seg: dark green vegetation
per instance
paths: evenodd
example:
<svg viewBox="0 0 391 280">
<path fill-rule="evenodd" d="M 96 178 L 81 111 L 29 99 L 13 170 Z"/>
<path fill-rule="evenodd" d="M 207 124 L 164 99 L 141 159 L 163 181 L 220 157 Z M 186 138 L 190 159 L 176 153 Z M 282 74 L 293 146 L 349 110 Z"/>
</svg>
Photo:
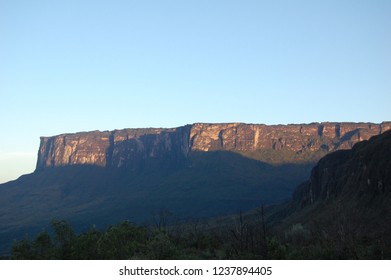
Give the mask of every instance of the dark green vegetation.
<svg viewBox="0 0 391 280">
<path fill-rule="evenodd" d="M 152 212 L 157 212 L 163 208 L 168 210 L 181 220 L 189 218 L 208 218 L 250 210 L 261 204 L 275 203 L 288 200 L 295 186 L 307 178 L 313 164 L 290 164 L 275 166 L 241 156 L 231 152 L 218 151 L 216 152 L 193 152 L 187 161 L 178 163 L 164 159 L 146 161 L 134 171 L 118 168 L 105 168 L 93 166 L 70 166 L 45 169 L 22 177 L 17 180 L 0 186 L 0 253 L 5 254 L 10 251 L 12 240 L 21 239 L 27 234 L 34 236 L 54 218 L 69 220 L 78 232 L 86 230 L 92 223 L 100 228 L 126 220 L 138 223 L 149 223 Z"/>
<path fill-rule="evenodd" d="M 157 228 L 153 230 L 131 224 L 128 222 L 123 222 L 115 226 L 111 226 L 104 231 L 100 231 L 93 228 L 79 235 L 75 234 L 70 225 L 63 221 L 53 221 L 52 225 L 54 233 L 52 236 L 46 231 L 41 232 L 31 241 L 25 239 L 21 241 L 14 243 L 12 253 L 12 259 L 159 259 L 216 258 L 217 250 L 222 246 L 221 241 L 211 235 L 200 233 L 195 236 L 190 232 L 185 235 L 175 235 L 171 234 L 165 229 L 161 228 Z"/>
<path fill-rule="evenodd" d="M 279 259 L 287 256 L 287 248 L 280 244 L 276 238 L 266 238 L 265 226 L 260 219 L 256 224 L 245 222 L 242 215 L 234 224 L 213 228 L 209 224 L 198 221 L 193 221 L 186 224 L 178 224 L 166 226 L 162 219 L 152 228 L 137 226 L 126 221 L 110 227 L 103 231 L 92 228 L 80 234 L 76 234 L 70 225 L 64 221 L 52 221 L 52 234 L 45 230 L 36 235 L 32 240 L 26 239 L 13 243 L 11 259 L 76 259 L 80 260 L 95 259 L 117 260 L 122 259 L 264 259 L 268 258 Z"/>
<path fill-rule="evenodd" d="M 98 259 L 112 260 L 131 259 L 277 259 L 391 259 L 391 250 L 389 244 L 384 239 L 372 239 L 368 237 L 358 236 L 347 227 L 344 232 L 339 222 L 335 223 L 338 228 L 328 231 L 322 226 L 310 229 L 300 223 L 292 225 L 283 231 L 276 231 L 268 222 L 272 215 L 281 211 L 282 206 L 266 208 L 263 213 L 262 208 L 246 213 L 207 221 L 197 220 L 189 221 L 184 224 L 176 222 L 168 224 L 170 219 L 168 212 L 158 215 L 154 226 L 147 227 L 134 224 L 125 221 L 104 230 L 99 230 L 93 227 L 79 234 L 65 221 L 51 221 L 52 230 L 42 230 L 32 239 L 27 238 L 13 242 L 11 259 L 75 259 L 79 260 Z"/>
</svg>

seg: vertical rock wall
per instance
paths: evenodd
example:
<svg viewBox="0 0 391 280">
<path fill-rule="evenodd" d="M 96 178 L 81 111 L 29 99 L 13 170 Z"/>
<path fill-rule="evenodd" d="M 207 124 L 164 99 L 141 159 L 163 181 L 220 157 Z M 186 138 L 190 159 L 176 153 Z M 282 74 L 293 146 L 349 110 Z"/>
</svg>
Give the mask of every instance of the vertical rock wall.
<svg viewBox="0 0 391 280">
<path fill-rule="evenodd" d="M 146 159 L 160 158 L 174 161 L 187 157 L 190 151 L 200 151 L 204 152 L 220 150 L 239 152 L 252 152 L 261 150 L 284 151 L 293 152 L 299 155 L 304 152 L 310 153 L 319 151 L 330 152 L 341 149 L 349 149 L 357 142 L 368 139 L 385 131 L 391 129 L 391 121 L 380 124 L 366 123 L 323 123 L 280 125 L 244 124 L 240 123 L 218 124 L 199 123 L 171 129 L 154 128 L 142 129 L 128 129 L 102 132 L 98 131 L 67 134 L 51 137 L 42 137 L 38 154 L 37 169 L 70 165 L 90 165 L 133 168 Z"/>
</svg>

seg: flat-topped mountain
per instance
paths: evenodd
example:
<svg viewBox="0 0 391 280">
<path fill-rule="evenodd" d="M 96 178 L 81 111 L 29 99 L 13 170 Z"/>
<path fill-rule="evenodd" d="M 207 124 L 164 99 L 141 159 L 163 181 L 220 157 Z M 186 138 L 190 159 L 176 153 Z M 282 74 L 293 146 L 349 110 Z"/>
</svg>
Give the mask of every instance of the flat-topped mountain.
<svg viewBox="0 0 391 280">
<path fill-rule="evenodd" d="M 179 163 L 188 157 L 190 153 L 196 151 L 208 152 L 213 151 L 224 151 L 237 152 L 248 157 L 270 163 L 292 163 L 313 161 L 318 159 L 325 154 L 340 149 L 348 149 L 358 142 L 379 134 L 391 128 L 391 122 L 385 122 L 380 124 L 366 123 L 322 123 L 283 125 L 268 125 L 233 123 L 227 124 L 205 124 L 201 123 L 170 129 L 157 128 L 137 129 L 128 129 L 102 132 L 96 131 L 62 135 L 51 137 L 42 137 L 39 150 L 37 166 L 38 170 L 48 167 L 53 167 L 83 164 L 111 167 L 127 167 L 136 168 L 144 159 L 159 158 Z"/>
<path fill-rule="evenodd" d="M 311 169 L 322 156 L 334 151 L 351 148 L 354 144 L 391 129 L 391 121 L 379 124 L 367 123 L 320 123 L 289 125 L 265 125 L 236 123 L 224 124 L 196 124 L 175 128 L 156 128 L 85 132 L 41 138 L 36 171 L 11 182 L 0 185 L 0 253 L 9 250 L 12 240 L 23 238 L 26 233 L 34 234 L 47 226 L 51 219 L 66 219 L 78 229 L 87 228 L 94 224 L 101 227 L 124 220 L 141 223 L 149 223 L 154 215 L 163 209 L 170 212 L 175 219 L 204 218 L 236 213 L 254 208 L 262 204 L 280 203 L 290 198 L 295 187 L 309 178 Z"/>
</svg>

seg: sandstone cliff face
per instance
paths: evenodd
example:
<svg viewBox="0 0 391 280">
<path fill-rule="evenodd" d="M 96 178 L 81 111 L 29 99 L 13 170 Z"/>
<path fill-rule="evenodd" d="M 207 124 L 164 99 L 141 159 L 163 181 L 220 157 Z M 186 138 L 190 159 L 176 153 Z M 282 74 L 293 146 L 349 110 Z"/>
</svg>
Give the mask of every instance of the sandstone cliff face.
<svg viewBox="0 0 391 280">
<path fill-rule="evenodd" d="M 125 167 L 132 168 L 144 160 L 158 158 L 180 161 L 187 158 L 191 151 L 200 151 L 204 152 L 220 150 L 238 152 L 277 151 L 293 153 L 297 155 L 294 160 L 299 161 L 306 158 L 299 156 L 304 153 L 313 153 L 321 151 L 326 153 L 342 149 L 349 149 L 357 142 L 368 139 L 385 131 L 391 129 L 391 122 L 385 122 L 380 124 L 366 123 L 318 123 L 294 125 L 271 125 L 234 123 L 224 124 L 211 124 L 199 123 L 171 129 L 154 128 L 142 129 L 128 129 L 102 132 L 98 131 L 59 135 L 52 137 L 42 137 L 38 155 L 37 169 L 70 165 L 95 165 L 105 167 Z M 268 159 L 258 158 L 267 162 L 280 163 L 292 161 L 283 157 L 276 162 Z"/>
<path fill-rule="evenodd" d="M 38 156 L 37 169 L 42 169 L 46 167 L 54 167 L 70 165 L 95 165 L 105 167 L 133 167 L 143 160 L 150 158 L 175 157 L 179 158 L 183 157 L 188 153 L 189 147 L 189 138 L 190 125 L 172 129 L 129 129 L 99 132 L 100 131 L 78 133 L 74 134 L 67 134 L 51 137 L 42 137 Z"/>
</svg>

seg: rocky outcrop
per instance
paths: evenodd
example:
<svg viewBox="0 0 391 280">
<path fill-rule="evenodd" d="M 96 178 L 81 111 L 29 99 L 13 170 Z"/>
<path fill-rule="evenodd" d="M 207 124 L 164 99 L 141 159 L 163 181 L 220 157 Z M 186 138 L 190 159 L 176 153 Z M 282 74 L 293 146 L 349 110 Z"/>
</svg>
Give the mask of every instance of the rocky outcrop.
<svg viewBox="0 0 391 280">
<path fill-rule="evenodd" d="M 366 123 L 323 123 L 279 125 L 246 124 L 240 123 L 218 124 L 199 123 L 171 129 L 156 128 L 140 129 L 128 129 L 102 132 L 98 131 L 59 135 L 52 137 L 42 137 L 38 155 L 37 170 L 52 167 L 71 165 L 93 165 L 105 167 L 124 167 L 133 168 L 144 160 L 160 158 L 178 162 L 188 157 L 190 152 L 199 151 L 205 152 L 220 150 L 244 153 L 257 159 L 272 163 L 300 162 L 308 160 L 308 155 L 319 153 L 313 160 L 327 153 L 342 149 L 349 149 L 356 143 L 391 129 L 391 122 L 384 122 L 380 124 Z M 259 151 L 269 151 L 283 155 L 276 158 L 263 156 Z M 285 156 L 284 152 L 295 157 Z"/>
<path fill-rule="evenodd" d="M 391 131 L 387 131 L 380 135 L 373 137 L 368 141 L 364 141 L 356 144 L 351 150 L 338 151 L 330 154 L 321 159 L 311 172 L 310 180 L 297 188 L 293 195 L 293 201 L 301 208 L 322 201 L 339 199 L 340 200 L 346 198 L 346 200 L 359 199 L 366 196 L 373 200 L 376 196 L 380 196 L 384 198 L 386 194 L 390 195 L 391 189 Z"/>
</svg>

